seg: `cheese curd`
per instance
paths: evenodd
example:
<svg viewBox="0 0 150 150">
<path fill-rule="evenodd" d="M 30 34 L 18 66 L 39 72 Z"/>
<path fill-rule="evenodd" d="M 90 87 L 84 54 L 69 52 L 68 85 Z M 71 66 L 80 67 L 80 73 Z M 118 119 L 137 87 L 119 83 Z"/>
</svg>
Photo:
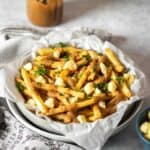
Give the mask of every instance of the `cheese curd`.
<svg viewBox="0 0 150 150">
<path fill-rule="evenodd" d="M 27 100 L 26 104 L 25 104 L 28 109 L 33 111 L 36 110 L 37 106 L 34 100 L 32 99 L 28 99 L 30 100 Z"/>
<path fill-rule="evenodd" d="M 55 106 L 55 100 L 53 98 L 49 98 L 45 101 L 45 105 L 49 108 L 54 108 Z"/>
<path fill-rule="evenodd" d="M 28 71 L 32 70 L 32 63 L 28 63 L 24 65 L 24 69 L 26 69 Z"/>
<path fill-rule="evenodd" d="M 70 60 L 66 62 L 64 66 L 64 69 L 69 69 L 67 70 L 75 71 L 77 68 L 77 64 L 72 60 Z"/>
<path fill-rule="evenodd" d="M 101 94 L 102 93 L 100 89 L 96 88 L 95 87 L 94 96 L 97 96 Z"/>
<path fill-rule="evenodd" d="M 78 96 L 74 96 L 76 97 L 71 97 L 69 100 L 71 104 L 73 104 L 77 102 L 78 100 Z"/>
<path fill-rule="evenodd" d="M 37 76 L 35 80 L 37 83 L 44 83 L 42 84 L 46 83 L 46 81 L 44 77 L 42 76 Z"/>
<path fill-rule="evenodd" d="M 94 85 L 92 82 L 87 83 L 84 87 L 84 92 L 88 95 L 92 94 L 94 91 L 95 90 Z"/>
<path fill-rule="evenodd" d="M 62 78 L 61 77 L 57 77 L 55 81 L 55 85 L 60 86 L 65 86 L 65 84 Z"/>
<path fill-rule="evenodd" d="M 53 57 L 58 59 L 59 58 L 61 54 L 60 51 L 56 50 L 53 52 Z"/>
<path fill-rule="evenodd" d="M 117 86 L 115 82 L 114 81 L 110 81 L 108 84 L 108 91 L 111 92 L 115 92 L 117 90 Z"/>
<path fill-rule="evenodd" d="M 104 101 L 100 101 L 98 104 L 100 108 L 101 108 L 105 109 L 106 107 L 106 103 Z"/>
<path fill-rule="evenodd" d="M 148 120 L 144 122 L 140 125 L 140 130 L 146 139 L 150 140 L 150 118 L 149 120 L 150 110 L 147 115 Z"/>
<path fill-rule="evenodd" d="M 83 115 L 79 115 L 78 114 L 77 119 L 80 123 L 84 123 L 88 121 L 87 120 L 85 116 Z"/>
</svg>

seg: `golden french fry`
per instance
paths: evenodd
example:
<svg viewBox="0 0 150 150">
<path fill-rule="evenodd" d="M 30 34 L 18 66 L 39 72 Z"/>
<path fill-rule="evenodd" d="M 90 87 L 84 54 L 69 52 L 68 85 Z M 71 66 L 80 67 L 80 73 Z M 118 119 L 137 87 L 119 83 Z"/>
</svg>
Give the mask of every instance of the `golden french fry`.
<svg viewBox="0 0 150 150">
<path fill-rule="evenodd" d="M 92 109 L 85 108 L 81 110 L 80 109 L 79 114 L 84 115 L 88 117 L 94 114 L 93 113 L 91 110 Z"/>
<path fill-rule="evenodd" d="M 51 55 L 46 56 L 48 55 L 44 56 L 38 56 L 33 59 L 36 61 L 44 61 L 50 59 Z"/>
<path fill-rule="evenodd" d="M 112 107 L 107 107 L 107 108 L 102 110 L 102 114 L 104 118 L 105 117 L 115 112 L 116 110 L 116 106 L 110 106 Z"/>
<path fill-rule="evenodd" d="M 76 103 L 78 109 L 80 109 L 88 106 L 93 105 L 99 101 L 104 100 L 108 99 L 107 98 L 106 94 L 102 94 L 98 96 L 96 96 L 94 97 L 89 100 L 87 100 L 80 102 Z"/>
<path fill-rule="evenodd" d="M 86 116 L 84 115 L 79 115 L 78 114 L 77 119 L 80 123 L 86 123 L 87 121 Z"/>
<path fill-rule="evenodd" d="M 47 111 L 47 107 L 45 105 L 43 100 L 40 96 L 34 89 L 33 84 L 32 86 L 31 80 L 28 73 L 25 69 L 22 68 L 21 70 L 21 74 L 22 76 L 26 86 L 29 92 L 31 93 L 32 97 L 35 101 L 40 111 L 45 114 Z"/>
<path fill-rule="evenodd" d="M 70 88 L 57 87 L 58 92 L 63 93 L 61 94 L 65 93 L 70 95 L 75 96 L 81 99 L 83 99 L 85 95 L 83 92 L 79 92 L 74 90 L 68 89 Z"/>
<path fill-rule="evenodd" d="M 94 121 L 98 119 L 102 118 L 102 114 L 98 105 L 99 104 L 94 104 L 92 107 L 93 112 L 93 116 L 89 117 L 90 122 L 91 121 Z"/>
<path fill-rule="evenodd" d="M 49 109 L 49 111 L 45 114 L 48 116 L 56 115 L 57 114 L 64 113 L 68 111 L 73 111 L 77 109 L 76 104 L 70 104 L 68 105 L 62 105 L 56 108 L 53 108 Z"/>
<path fill-rule="evenodd" d="M 80 79 L 79 80 L 76 85 L 76 89 L 80 89 L 85 83 L 87 79 L 89 74 L 90 74 L 91 68 L 92 70 L 95 64 L 95 60 L 94 62 L 93 60 L 84 72 Z"/>
<path fill-rule="evenodd" d="M 53 91 L 49 91 L 48 95 L 49 93 L 49 96 L 56 98 L 60 101 L 65 105 L 68 105 L 69 103 L 65 96 L 60 95 L 58 92 Z"/>
<path fill-rule="evenodd" d="M 132 96 L 132 93 L 128 86 L 124 81 L 121 85 L 121 90 L 124 95 L 129 98 Z"/>
<path fill-rule="evenodd" d="M 108 107 L 111 106 L 117 105 L 119 102 L 124 100 L 125 98 L 125 96 L 121 93 L 120 92 L 116 92 L 116 94 L 114 98 L 110 100 L 110 101 L 107 105 Z"/>
<path fill-rule="evenodd" d="M 31 93 L 26 89 L 25 88 L 23 92 L 24 94 L 25 95 L 29 97 L 32 97 Z"/>
<path fill-rule="evenodd" d="M 37 49 L 37 54 L 42 55 L 40 56 L 48 55 L 52 55 L 53 51 L 53 49 L 51 48 L 42 48 L 38 50 Z"/>
<path fill-rule="evenodd" d="M 123 72 L 124 70 L 124 66 L 123 65 L 117 57 L 115 53 L 109 48 L 106 48 L 105 51 L 105 53 L 108 58 L 114 66 L 115 70 L 118 72 Z"/>
<path fill-rule="evenodd" d="M 105 77 L 104 76 L 100 76 L 92 82 L 96 83 L 94 84 L 98 84 L 104 82 L 105 82 Z"/>
<path fill-rule="evenodd" d="M 93 113 L 96 119 L 102 118 L 102 114 L 99 108 L 98 104 L 93 105 L 93 106 L 92 110 L 93 108 Z"/>
<path fill-rule="evenodd" d="M 71 117 L 68 115 L 64 113 L 65 114 L 61 113 L 63 114 L 58 114 L 52 117 L 60 121 L 63 121 L 65 123 L 70 123 L 71 121 Z"/>
</svg>

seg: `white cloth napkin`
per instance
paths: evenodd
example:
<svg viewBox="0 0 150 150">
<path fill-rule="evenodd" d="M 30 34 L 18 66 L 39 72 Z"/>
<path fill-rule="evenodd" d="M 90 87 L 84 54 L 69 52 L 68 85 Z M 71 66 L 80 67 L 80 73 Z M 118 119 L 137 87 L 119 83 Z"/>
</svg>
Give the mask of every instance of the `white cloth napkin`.
<svg viewBox="0 0 150 150">
<path fill-rule="evenodd" d="M 3 150 L 81 150 L 79 147 L 54 140 L 48 139 L 41 136 L 36 133 L 35 133 L 28 129 L 13 117 L 4 107 L 0 107 L 0 149 Z"/>
</svg>

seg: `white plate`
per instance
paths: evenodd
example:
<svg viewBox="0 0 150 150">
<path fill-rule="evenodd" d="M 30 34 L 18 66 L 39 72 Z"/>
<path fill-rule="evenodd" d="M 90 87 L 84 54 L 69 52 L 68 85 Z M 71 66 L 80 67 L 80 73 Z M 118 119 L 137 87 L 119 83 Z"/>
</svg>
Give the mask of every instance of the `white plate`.
<svg viewBox="0 0 150 150">
<path fill-rule="evenodd" d="M 47 131 L 46 127 L 45 130 L 40 127 L 40 125 L 37 125 L 38 121 L 37 120 L 33 120 L 31 118 L 29 122 L 21 113 L 16 104 L 13 103 L 8 100 L 7 99 L 7 103 L 9 108 L 12 113 L 17 119 L 18 120 L 28 128 L 39 134 L 43 136 L 51 139 L 58 140 L 66 142 L 73 143 L 71 140 L 66 138 L 66 137 L 55 132 Z M 134 118 L 141 108 L 143 103 L 142 99 L 141 101 L 136 102 L 131 110 L 131 112 L 128 112 L 128 114 L 124 116 L 121 122 L 114 132 L 113 135 L 119 132 L 126 127 L 133 118 Z M 35 116 L 35 115 L 30 112 L 31 114 Z M 36 121 L 36 125 L 35 126 L 35 121 Z M 20 111 L 24 112 L 22 110 Z M 20 108 L 22 109 L 22 107 Z M 29 117 L 28 118 L 29 120 Z"/>
</svg>

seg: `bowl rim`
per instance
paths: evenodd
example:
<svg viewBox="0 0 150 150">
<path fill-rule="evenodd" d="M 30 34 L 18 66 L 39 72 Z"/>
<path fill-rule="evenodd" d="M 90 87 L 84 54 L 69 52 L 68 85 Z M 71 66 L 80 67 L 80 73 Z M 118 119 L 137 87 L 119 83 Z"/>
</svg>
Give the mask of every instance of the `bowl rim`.
<svg viewBox="0 0 150 150">
<path fill-rule="evenodd" d="M 145 143 L 149 145 L 150 145 L 150 141 L 146 139 L 140 130 L 139 125 L 140 120 L 142 115 L 147 111 L 150 110 L 150 106 L 148 106 L 141 111 L 139 113 L 136 119 L 136 131 L 140 139 Z"/>
<path fill-rule="evenodd" d="M 39 127 L 31 123 L 28 122 L 30 121 L 27 121 L 25 117 L 24 117 L 20 114 L 18 113 L 21 111 L 17 110 L 17 106 L 12 102 L 6 99 L 7 104 L 9 108 L 12 113 L 16 118 L 18 121 L 24 125 L 29 129 L 39 134 L 48 138 L 51 138 L 55 140 L 63 141 L 68 143 L 72 143 L 74 142 L 70 140 L 66 138 L 66 137 L 51 133 L 52 132 L 47 132 L 46 130 L 42 129 Z M 141 101 L 139 101 L 138 107 L 136 109 L 128 119 L 124 123 L 117 127 L 113 134 L 111 135 L 113 136 L 119 132 L 121 131 L 121 129 L 125 128 L 127 126 L 127 122 L 128 123 L 134 118 L 141 108 L 143 104 L 143 103 L 142 99 Z"/>
</svg>

